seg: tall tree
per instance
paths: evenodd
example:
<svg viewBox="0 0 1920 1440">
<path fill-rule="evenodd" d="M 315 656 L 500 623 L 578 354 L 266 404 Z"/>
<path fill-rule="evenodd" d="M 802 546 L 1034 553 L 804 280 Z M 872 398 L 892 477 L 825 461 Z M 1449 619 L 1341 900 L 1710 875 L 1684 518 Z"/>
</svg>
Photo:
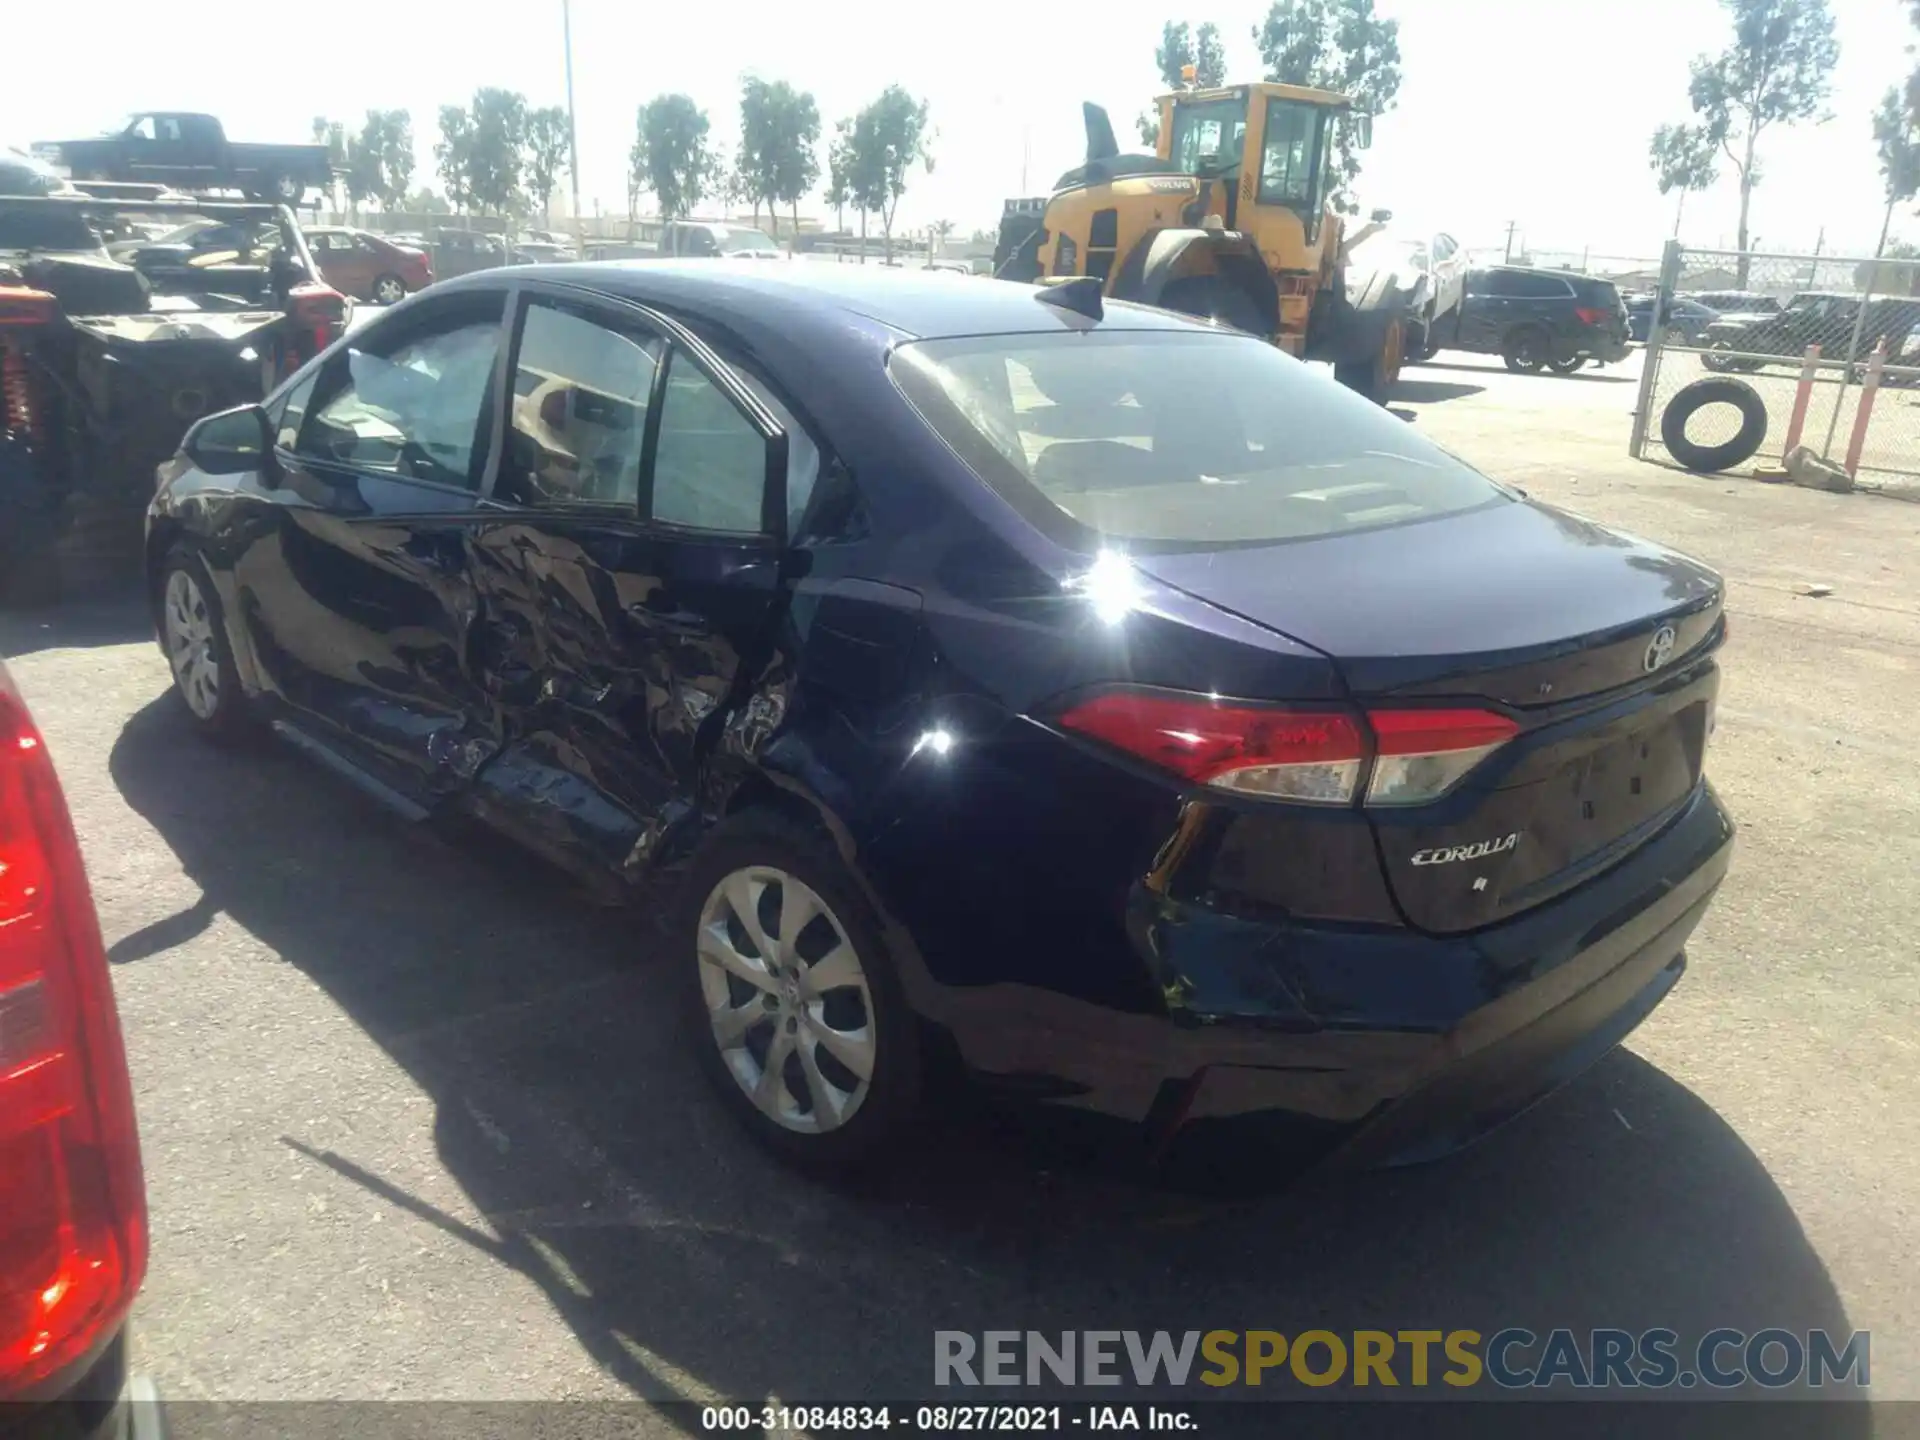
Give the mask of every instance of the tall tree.
<svg viewBox="0 0 1920 1440">
<path fill-rule="evenodd" d="M 642 106 L 638 113 L 635 138 L 630 148 L 628 160 L 627 186 L 629 233 L 631 239 L 631 228 L 637 220 L 640 196 L 650 189 L 650 160 L 647 144 L 645 120 L 646 107 Z"/>
<path fill-rule="evenodd" d="M 1718 179 L 1717 157 L 1719 152 L 1715 142 L 1702 126 L 1674 124 L 1658 126 L 1650 142 L 1649 157 L 1659 191 L 1663 195 L 1679 191 L 1673 234 L 1678 237 L 1686 197 L 1689 193 L 1710 188 Z"/>
<path fill-rule="evenodd" d="M 456 212 L 466 213 L 473 202 L 469 178 L 469 161 L 473 146 L 474 120 L 464 106 L 442 104 L 438 118 L 439 137 L 434 146 L 436 170 L 448 200 Z"/>
<path fill-rule="evenodd" d="M 1269 80 L 1330 90 L 1351 96 L 1357 111 L 1378 115 L 1394 108 L 1402 79 L 1398 20 L 1378 17 L 1373 0 L 1274 0 L 1261 26 L 1253 32 Z M 1336 185 L 1331 197 L 1336 205 L 1352 214 L 1358 208 L 1349 191 L 1361 168 L 1354 127 L 1341 124 L 1335 134 Z"/>
<path fill-rule="evenodd" d="M 349 170 L 350 184 L 357 174 L 361 197 L 377 199 L 384 209 L 398 209 L 405 203 L 411 184 L 414 166 L 414 151 L 410 113 L 404 109 L 391 110 L 369 110 L 359 135 L 353 142 Z"/>
<path fill-rule="evenodd" d="M 1887 202 L 1875 261 L 1866 262 L 1863 289 L 1914 293 L 1919 272 L 1913 264 L 1889 264 L 1890 259 L 1909 259 L 1915 247 L 1897 242 L 1890 247 L 1888 238 L 1895 209 L 1920 195 L 1920 120 L 1909 106 L 1907 87 L 1888 88 L 1873 116 L 1873 131 Z M 1920 4 L 1916 4 L 1916 18 L 1920 18 Z"/>
<path fill-rule="evenodd" d="M 348 142 L 344 123 L 316 115 L 311 122 L 312 143 L 326 146 L 333 179 L 328 188 L 330 202 L 336 206 L 339 202 L 339 191 L 342 181 L 346 181 L 349 198 L 351 197 L 351 180 L 346 174 L 350 160 Z"/>
<path fill-rule="evenodd" d="M 524 170 L 529 197 L 544 218 L 550 215 L 551 199 L 561 171 L 568 164 L 570 135 L 567 112 L 560 106 L 548 106 L 529 111 L 525 117 Z"/>
<path fill-rule="evenodd" d="M 835 135 L 828 148 L 828 184 L 824 196 L 826 203 L 835 207 L 836 231 L 844 232 L 844 208 L 854 199 L 851 187 L 851 178 L 855 162 L 852 138 L 854 123 L 852 119 L 843 119 L 836 124 Z"/>
<path fill-rule="evenodd" d="M 932 170 L 927 103 L 913 98 L 899 85 L 891 85 L 856 117 L 853 129 L 854 164 L 850 180 L 855 200 L 863 212 L 881 216 L 885 257 L 892 259 L 892 226 L 897 204 L 906 187 L 909 172 L 918 167 Z"/>
<path fill-rule="evenodd" d="M 523 152 L 526 144 L 527 106 L 523 95 L 497 86 L 477 89 L 470 106 L 472 129 L 467 160 L 469 197 L 480 208 L 502 214 L 515 210 L 522 199 Z"/>
<path fill-rule="evenodd" d="M 655 197 L 663 220 L 685 219 L 702 197 L 712 179 L 712 158 L 708 141 L 710 125 L 706 113 L 686 94 L 673 93 L 657 96 L 641 108 L 639 130 L 645 153 L 647 187 Z"/>
<path fill-rule="evenodd" d="M 764 201 L 771 215 L 773 205 L 770 150 L 777 125 L 772 85 L 757 77 L 750 76 L 743 80 L 740 103 L 741 135 L 735 165 L 736 186 L 750 202 L 755 226 L 759 224 L 759 208 Z"/>
<path fill-rule="evenodd" d="M 771 197 L 788 204 L 793 235 L 798 233 L 797 201 L 813 189 L 821 174 L 817 151 L 822 123 L 814 96 L 808 92 L 798 92 L 785 82 L 778 82 L 773 88 L 778 123 L 770 155 Z"/>
<path fill-rule="evenodd" d="M 1696 56 L 1691 68 L 1688 98 L 1701 126 L 1733 165 L 1739 182 L 1738 259 L 1739 284 L 1744 287 L 1748 279 L 1749 219 L 1752 190 L 1762 176 L 1757 152 L 1760 137 L 1769 127 L 1806 121 L 1822 114 L 1838 55 L 1833 19 L 1826 0 L 1721 0 L 1733 28 L 1732 40 L 1721 54 Z"/>
<path fill-rule="evenodd" d="M 1224 49 L 1217 26 L 1209 22 L 1200 25 L 1195 34 L 1194 62 L 1196 67 L 1195 84 L 1201 88 L 1215 88 L 1225 84 L 1226 68 Z"/>
<path fill-rule="evenodd" d="M 1161 81 L 1167 89 L 1178 89 L 1184 82 L 1184 66 L 1196 63 L 1191 26 L 1186 22 L 1164 22 L 1161 40 L 1155 52 L 1155 61 Z"/>
</svg>

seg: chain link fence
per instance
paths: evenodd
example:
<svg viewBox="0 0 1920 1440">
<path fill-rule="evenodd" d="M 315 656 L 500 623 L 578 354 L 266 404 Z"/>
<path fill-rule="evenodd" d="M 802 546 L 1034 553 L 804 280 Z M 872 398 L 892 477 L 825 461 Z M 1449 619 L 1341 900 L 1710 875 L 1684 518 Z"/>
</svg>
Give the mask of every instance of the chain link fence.
<svg viewBox="0 0 1920 1440">
<path fill-rule="evenodd" d="M 1630 451 L 1636 457 L 1714 471 L 1744 465 L 1774 467 L 1799 446 L 1856 476 L 1920 474 L 1920 264 L 1908 261 L 1699 249 L 1672 243 L 1651 291 L 1636 295 L 1624 284 L 1636 338 L 1647 344 Z"/>
</svg>

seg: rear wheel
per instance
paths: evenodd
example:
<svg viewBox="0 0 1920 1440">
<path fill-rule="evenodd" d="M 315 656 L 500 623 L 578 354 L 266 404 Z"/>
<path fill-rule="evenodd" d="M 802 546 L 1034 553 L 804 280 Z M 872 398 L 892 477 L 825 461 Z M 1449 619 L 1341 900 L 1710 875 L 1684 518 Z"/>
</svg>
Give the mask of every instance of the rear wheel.
<svg viewBox="0 0 1920 1440">
<path fill-rule="evenodd" d="M 1526 325 L 1509 333 L 1503 345 L 1502 356 L 1507 368 L 1516 373 L 1538 373 L 1548 361 L 1549 343 L 1544 331 Z"/>
<path fill-rule="evenodd" d="M 689 1035 L 707 1077 L 734 1116 L 761 1144 L 800 1167 L 824 1173 L 845 1173 L 877 1159 L 918 1105 L 921 1077 L 916 1018 L 909 1009 L 878 924 L 859 887 L 829 843 L 780 816 L 752 812 L 726 821 L 708 839 L 692 861 L 673 950 L 687 993 Z"/>
<path fill-rule="evenodd" d="M 1272 334 L 1272 325 L 1263 322 L 1258 305 L 1247 293 L 1217 276 L 1200 276 L 1175 281 L 1164 288 L 1158 303 L 1163 308 L 1206 319 L 1264 337 Z"/>
<path fill-rule="evenodd" d="M 382 305 L 391 305 L 406 297 L 408 290 L 404 281 L 391 273 L 379 277 L 374 281 L 371 290 L 372 300 Z"/>
<path fill-rule="evenodd" d="M 1335 364 L 1335 380 L 1381 405 L 1386 405 L 1399 375 L 1405 355 L 1406 329 L 1404 318 L 1397 315 L 1388 320 L 1375 353 L 1362 361 Z"/>
</svg>

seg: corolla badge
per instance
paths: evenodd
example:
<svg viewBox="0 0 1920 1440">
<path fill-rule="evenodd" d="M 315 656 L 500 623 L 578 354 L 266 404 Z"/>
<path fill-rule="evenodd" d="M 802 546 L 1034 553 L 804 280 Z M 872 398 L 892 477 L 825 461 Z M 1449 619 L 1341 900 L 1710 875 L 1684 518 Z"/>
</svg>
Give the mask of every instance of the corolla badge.
<svg viewBox="0 0 1920 1440">
<path fill-rule="evenodd" d="M 1502 837 L 1463 845 L 1436 847 L 1415 851 L 1410 862 L 1415 866 L 1430 866 L 1484 858 L 1513 850 L 1517 845 L 1523 832 L 1513 832 Z"/>
<path fill-rule="evenodd" d="M 1670 659 L 1676 644 L 1676 633 L 1672 625 L 1662 625 L 1654 634 L 1644 654 L 1643 664 L 1645 672 L 1650 673 L 1657 671 Z"/>
</svg>

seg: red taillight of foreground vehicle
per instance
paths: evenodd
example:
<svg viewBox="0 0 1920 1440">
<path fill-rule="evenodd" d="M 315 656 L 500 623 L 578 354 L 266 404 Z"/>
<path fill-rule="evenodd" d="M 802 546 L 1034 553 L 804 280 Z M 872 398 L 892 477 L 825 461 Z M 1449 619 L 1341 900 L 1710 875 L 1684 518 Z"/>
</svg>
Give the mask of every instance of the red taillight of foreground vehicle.
<svg viewBox="0 0 1920 1440">
<path fill-rule="evenodd" d="M 1062 728 L 1110 745 L 1195 783 L 1239 794 L 1300 803 L 1350 805 L 1363 795 L 1370 807 L 1424 804 L 1441 797 L 1517 732 L 1518 726 L 1505 716 L 1477 710 L 1376 709 L 1360 714 L 1341 709 L 1312 709 L 1259 705 L 1162 692 L 1111 690 L 1077 703 L 1057 717 Z"/>
<path fill-rule="evenodd" d="M 1596 308 L 1576 307 L 1573 314 L 1581 323 L 1591 326 L 1599 326 L 1605 324 L 1609 319 L 1614 318 L 1613 312 Z"/>
<path fill-rule="evenodd" d="M 97 920 L 67 809 L 42 740 L 0 669 L 0 1401 L 18 1398 L 93 1351 L 123 1322 L 147 1265 L 147 1225 L 144 1183 L 124 1049 Z"/>
</svg>

